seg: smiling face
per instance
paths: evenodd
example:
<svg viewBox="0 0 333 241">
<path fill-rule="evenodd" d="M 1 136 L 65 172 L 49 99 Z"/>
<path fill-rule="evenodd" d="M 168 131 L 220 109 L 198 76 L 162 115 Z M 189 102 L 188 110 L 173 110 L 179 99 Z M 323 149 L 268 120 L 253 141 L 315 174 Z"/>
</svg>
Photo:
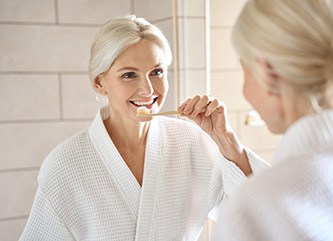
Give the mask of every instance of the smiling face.
<svg viewBox="0 0 333 241">
<path fill-rule="evenodd" d="M 95 88 L 101 93 L 107 94 L 109 100 L 111 117 L 117 116 L 121 116 L 136 120 L 147 120 L 152 118 L 142 117 L 138 118 L 136 115 L 138 107 L 146 106 L 153 113 L 158 112 L 161 108 L 165 100 L 168 91 L 167 68 L 165 64 L 165 55 L 162 49 L 152 41 L 148 40 L 141 40 L 141 41 L 127 48 L 114 62 L 109 70 L 105 73 L 98 76 L 95 81 Z"/>
</svg>

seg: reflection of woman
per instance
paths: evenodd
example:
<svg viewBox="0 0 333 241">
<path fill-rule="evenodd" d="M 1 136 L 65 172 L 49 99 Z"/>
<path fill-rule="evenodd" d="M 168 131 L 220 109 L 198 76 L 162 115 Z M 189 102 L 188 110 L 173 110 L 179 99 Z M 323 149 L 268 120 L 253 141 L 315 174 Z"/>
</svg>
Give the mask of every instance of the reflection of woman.
<svg viewBox="0 0 333 241">
<path fill-rule="evenodd" d="M 92 47 L 90 65 L 90 75 L 94 88 L 99 94 L 107 96 L 110 104 L 101 108 L 90 127 L 56 147 L 48 156 L 42 165 L 38 179 L 39 184 L 32 210 L 21 240 L 195 240 L 200 232 L 209 212 L 220 203 L 227 191 L 232 189 L 245 179 L 245 175 L 221 155 L 217 146 L 208 135 L 195 125 L 179 119 L 160 117 L 136 117 L 137 107 L 144 106 L 154 112 L 158 112 L 164 102 L 168 89 L 167 68 L 171 61 L 171 51 L 165 38 L 158 29 L 142 19 L 130 16 L 109 21 L 100 30 Z M 219 131 L 229 137 L 233 136 L 224 118 L 224 109 L 216 100 L 210 101 L 206 96 L 202 97 L 197 96 L 185 102 L 180 108 L 183 113 L 196 121 L 207 131 L 211 130 L 207 124 L 207 120 L 223 122 Z M 247 174 L 251 173 L 251 168 L 242 148 L 235 139 L 231 138 L 218 144 L 227 158 L 232 159 Z M 262 165 L 260 161 L 254 159 L 254 164 Z"/>
<path fill-rule="evenodd" d="M 333 240 L 333 0 L 249 0 L 238 19 L 233 32 L 233 42 L 240 56 L 244 72 L 244 95 L 261 116 L 273 133 L 286 133 L 274 155 L 273 167 L 257 175 L 243 186 L 221 213 L 220 221 L 217 226 L 216 240 L 236 241 L 261 240 L 287 240 Z"/>
</svg>

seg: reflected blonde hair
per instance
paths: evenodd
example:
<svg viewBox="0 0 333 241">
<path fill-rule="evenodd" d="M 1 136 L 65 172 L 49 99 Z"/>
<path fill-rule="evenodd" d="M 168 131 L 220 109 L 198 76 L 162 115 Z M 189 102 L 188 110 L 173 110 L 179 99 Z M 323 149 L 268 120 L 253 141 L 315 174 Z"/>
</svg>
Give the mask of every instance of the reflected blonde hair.
<svg viewBox="0 0 333 241">
<path fill-rule="evenodd" d="M 105 23 L 98 32 L 91 47 L 89 66 L 89 76 L 92 83 L 96 78 L 97 76 L 109 70 L 113 63 L 122 52 L 129 47 L 137 43 L 143 39 L 151 40 L 163 50 L 165 54 L 166 65 L 168 66 L 172 60 L 172 56 L 170 46 L 166 38 L 163 34 L 160 29 L 153 25 L 143 18 L 139 18 L 134 15 L 131 15 L 113 19 Z"/>
<path fill-rule="evenodd" d="M 271 66 L 275 73 L 285 80 L 293 84 L 297 87 L 302 87 L 311 98 L 315 96 L 319 104 L 323 107 L 333 106 L 333 5 L 333 0 L 249 0 L 245 5 L 241 13 L 236 22 L 232 35 L 232 42 L 237 52 L 242 60 L 253 72 L 259 81 L 263 81 L 260 72 L 260 66 L 257 62 L 261 60 L 267 61 Z"/>
</svg>

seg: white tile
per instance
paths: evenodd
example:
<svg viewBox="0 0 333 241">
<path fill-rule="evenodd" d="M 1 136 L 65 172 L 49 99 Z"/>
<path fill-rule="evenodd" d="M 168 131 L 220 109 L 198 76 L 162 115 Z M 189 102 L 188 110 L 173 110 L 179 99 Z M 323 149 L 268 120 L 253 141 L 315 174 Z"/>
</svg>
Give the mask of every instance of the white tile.
<svg viewBox="0 0 333 241">
<path fill-rule="evenodd" d="M 181 69 L 194 68 L 205 68 L 206 63 L 205 40 L 205 21 L 202 17 L 202 19 L 178 19 L 179 51 L 178 55 L 179 59 L 179 66 Z"/>
<path fill-rule="evenodd" d="M 14 25 L 0 25 L 1 36 L 0 41 L 0 51 L 2 56 L 0 59 L 0 71 L 87 71 L 90 52 L 90 47 L 95 34 L 97 31 L 97 27 L 80 27 L 60 26 Z"/>
<path fill-rule="evenodd" d="M 138 17 L 142 17 L 147 19 L 148 21 L 152 21 L 159 20 L 172 17 L 172 1 L 170 0 L 158 0 L 160 1 L 152 0 L 133 0 L 134 6 L 134 12 Z"/>
<path fill-rule="evenodd" d="M 86 0 L 73 0 L 69 1 L 65 0 L 57 0 L 59 17 L 59 23 L 66 23 L 97 24 L 101 24 L 111 19 L 112 18 L 130 14 L 131 12 L 131 0 L 100 0 L 96 1 Z"/>
<path fill-rule="evenodd" d="M 0 120 L 20 120 L 43 119 L 54 119 L 60 117 L 59 106 L 59 90 L 58 75 L 0 75 L 0 104 Z"/>
<path fill-rule="evenodd" d="M 32 1 L 18 0 L 0 0 L 0 21 L 13 22 L 34 22 L 51 23 L 55 23 L 55 7 L 54 0 L 36 0 Z"/>
<path fill-rule="evenodd" d="M 14 216 L 21 216 L 28 215 L 30 211 L 37 187 L 37 177 L 38 171 L 25 171 L 27 172 L 7 173 L 0 173 L 0 194 L 1 192 L 0 200 L 0 207 L 1 205 L 0 214 L 0 218 L 6 218 Z"/>
<path fill-rule="evenodd" d="M 177 95 L 176 90 L 176 85 L 174 81 L 174 72 L 171 70 L 169 70 L 168 75 L 169 89 L 167 97 L 163 106 L 161 110 L 163 111 L 172 110 L 176 110 L 178 106 L 178 103 L 176 103 L 176 99 L 177 99 L 175 95 Z"/>
<path fill-rule="evenodd" d="M 216 70 L 217 69 L 239 69 L 240 67 L 239 62 L 239 58 L 235 51 L 234 51 L 233 47 L 231 43 L 231 30 L 230 28 L 227 28 L 223 29 L 211 29 L 211 65 L 212 69 Z"/>
<path fill-rule="evenodd" d="M 62 106 L 63 111 L 63 115 L 64 119 L 83 118 L 92 118 L 95 116 L 98 109 L 101 104 L 96 99 L 97 93 L 94 91 L 89 79 L 88 75 L 62 75 L 61 78 L 62 101 L 63 107 Z"/>
<path fill-rule="evenodd" d="M 167 39 L 170 45 L 172 53 L 173 51 L 173 33 L 173 29 L 172 20 L 170 19 L 166 19 L 166 20 L 155 23 L 152 24 L 155 24 L 160 29 Z"/>
<path fill-rule="evenodd" d="M 210 6 L 211 12 L 211 25 L 214 26 L 230 26 L 234 25 L 235 21 L 241 10 L 246 1 L 247 0 L 210 0 L 211 8 Z"/>
<path fill-rule="evenodd" d="M 27 220 L 25 219 L 16 220 L 4 221 L 0 222 L 0 240 L 9 241 L 16 241 L 18 240 L 22 233 Z"/>
<path fill-rule="evenodd" d="M 1 155 L 0 162 L 0 169 L 35 167 L 39 167 L 41 163 L 49 152 L 58 144 L 89 125 L 91 121 L 66 122 L 46 123 L 29 123 L 7 124 L 0 124 L 0 151 Z"/>
<path fill-rule="evenodd" d="M 242 87 L 243 89 L 243 74 L 241 71 L 229 72 L 226 71 L 222 72 L 215 72 L 211 73 L 211 92 L 213 96 L 215 96 L 223 101 L 227 104 L 229 110 L 234 110 L 251 109 L 251 107 L 243 96 Z"/>
<path fill-rule="evenodd" d="M 178 0 L 177 2 L 176 0 L 177 6 L 177 12 L 178 16 L 183 16 L 187 17 L 190 16 L 194 17 L 201 16 L 201 17 L 205 16 L 205 0 Z"/>
<path fill-rule="evenodd" d="M 179 78 L 180 86 L 181 100 L 184 101 L 188 98 L 190 98 L 196 95 L 202 95 L 207 94 L 205 86 L 206 86 L 205 80 L 206 78 L 205 74 L 205 70 L 181 70 L 182 71 L 179 71 L 180 80 Z"/>
</svg>

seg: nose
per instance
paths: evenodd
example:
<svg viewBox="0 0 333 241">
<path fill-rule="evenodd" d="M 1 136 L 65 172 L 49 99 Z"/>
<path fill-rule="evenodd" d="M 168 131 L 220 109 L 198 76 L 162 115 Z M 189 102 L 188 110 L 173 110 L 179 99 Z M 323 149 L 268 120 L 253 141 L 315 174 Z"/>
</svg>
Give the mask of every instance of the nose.
<svg viewBox="0 0 333 241">
<path fill-rule="evenodd" d="M 146 76 L 142 78 L 140 82 L 139 90 L 138 91 L 140 95 L 149 97 L 150 96 L 153 94 L 154 90 L 152 83 L 149 77 L 150 76 Z"/>
</svg>

